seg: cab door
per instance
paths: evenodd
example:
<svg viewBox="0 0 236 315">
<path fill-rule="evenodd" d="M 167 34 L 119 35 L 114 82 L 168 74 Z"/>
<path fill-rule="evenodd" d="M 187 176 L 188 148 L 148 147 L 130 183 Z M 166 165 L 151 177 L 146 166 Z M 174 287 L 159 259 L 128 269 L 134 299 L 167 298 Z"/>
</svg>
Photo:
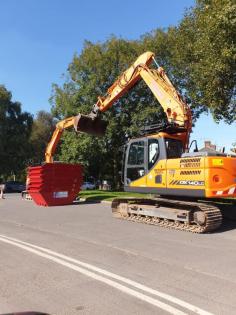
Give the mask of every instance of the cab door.
<svg viewBox="0 0 236 315">
<path fill-rule="evenodd" d="M 166 173 L 166 152 L 164 140 L 163 138 L 148 138 L 147 141 L 147 186 L 150 190 L 150 192 L 159 193 L 166 189 L 167 183 L 166 178 L 167 174 Z"/>
<path fill-rule="evenodd" d="M 127 147 L 126 153 L 126 157 L 124 175 L 124 183 L 125 187 L 146 187 L 146 183 L 147 163 L 147 152 L 146 148 L 147 144 L 147 139 L 143 138 L 132 140 L 131 141 Z"/>
</svg>

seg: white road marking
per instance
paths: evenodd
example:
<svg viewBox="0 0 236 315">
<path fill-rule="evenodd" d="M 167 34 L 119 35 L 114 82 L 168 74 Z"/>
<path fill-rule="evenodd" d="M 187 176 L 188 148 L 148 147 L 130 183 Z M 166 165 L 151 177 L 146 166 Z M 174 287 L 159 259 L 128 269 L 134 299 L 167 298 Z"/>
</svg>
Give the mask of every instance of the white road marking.
<svg viewBox="0 0 236 315">
<path fill-rule="evenodd" d="M 158 307 L 171 314 L 178 315 L 187 315 L 187 314 L 175 308 L 156 299 L 150 297 L 146 295 L 120 284 L 119 283 L 99 275 L 92 272 L 70 263 L 63 260 L 37 250 L 22 244 L 0 237 L 0 241 L 10 244 L 42 257 L 47 258 L 47 259 L 69 268 L 73 270 L 77 271 L 84 275 L 92 278 L 96 280 L 104 283 L 119 290 L 143 301 Z"/>
<path fill-rule="evenodd" d="M 106 278 L 90 271 L 91 270 L 122 282 L 153 295 L 155 295 L 180 306 L 193 312 L 200 315 L 213 315 L 213 314 L 191 304 L 172 296 L 146 286 L 134 281 L 110 272 L 92 265 L 67 256 L 45 248 L 36 245 L 3 235 L 0 235 L 0 241 L 19 247 L 35 254 L 53 261 L 57 263 L 79 272 L 94 279 L 105 283 L 117 289 L 158 307 L 172 314 L 185 315 L 187 314 L 175 308 L 156 299 L 150 297 L 139 292 L 124 286 L 119 283 Z M 68 262 L 72 262 L 77 264 L 88 269 L 88 270 L 82 268 Z"/>
</svg>

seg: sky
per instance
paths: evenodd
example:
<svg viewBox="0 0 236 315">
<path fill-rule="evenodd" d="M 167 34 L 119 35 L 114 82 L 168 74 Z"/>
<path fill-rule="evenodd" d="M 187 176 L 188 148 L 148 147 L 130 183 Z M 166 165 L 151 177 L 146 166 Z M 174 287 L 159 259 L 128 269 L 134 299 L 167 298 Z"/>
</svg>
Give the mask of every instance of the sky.
<svg viewBox="0 0 236 315">
<path fill-rule="evenodd" d="M 158 27 L 164 28 L 172 25 L 177 25 L 183 16 L 185 10 L 194 4 L 194 0 L 122 0 L 118 1 L 110 0 L 92 0 L 88 1 L 82 0 L 0 0 L 0 84 L 4 84 L 13 94 L 13 99 L 22 103 L 23 110 L 36 114 L 41 109 L 50 111 L 49 99 L 51 95 L 53 82 L 62 84 L 68 65 L 75 53 L 80 54 L 85 39 L 93 42 L 104 41 L 112 34 L 127 39 L 137 39 L 142 35 Z M 200 148 L 205 140 L 209 140 L 221 147 L 226 146 L 227 151 L 231 146 L 232 142 L 236 141 L 235 131 L 236 124 L 229 126 L 223 123 L 215 124 L 210 115 L 203 115 L 196 124 L 192 137 L 198 139 Z"/>
</svg>

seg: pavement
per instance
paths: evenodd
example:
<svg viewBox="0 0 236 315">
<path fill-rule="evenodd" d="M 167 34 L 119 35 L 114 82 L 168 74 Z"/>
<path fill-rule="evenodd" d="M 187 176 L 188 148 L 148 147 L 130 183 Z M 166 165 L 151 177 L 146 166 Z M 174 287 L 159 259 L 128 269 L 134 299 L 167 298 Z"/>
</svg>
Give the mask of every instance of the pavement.
<svg viewBox="0 0 236 315">
<path fill-rule="evenodd" d="M 200 314 L 204 315 L 215 314 L 236 314 L 236 221 L 226 220 L 221 229 L 214 233 L 199 235 L 131 222 L 112 218 L 110 205 L 103 203 L 85 203 L 56 207 L 38 207 L 31 201 L 23 201 L 19 194 L 8 194 L 5 199 L 0 201 L 0 313 L 31 311 L 44 312 L 51 315 L 90 314 Z"/>
</svg>

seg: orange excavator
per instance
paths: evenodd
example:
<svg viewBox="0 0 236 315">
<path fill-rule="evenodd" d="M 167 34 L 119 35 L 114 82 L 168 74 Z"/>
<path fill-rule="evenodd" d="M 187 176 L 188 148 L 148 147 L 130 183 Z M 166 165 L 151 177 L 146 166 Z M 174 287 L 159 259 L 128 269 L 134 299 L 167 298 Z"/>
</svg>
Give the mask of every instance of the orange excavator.
<svg viewBox="0 0 236 315">
<path fill-rule="evenodd" d="M 236 197 L 236 157 L 217 152 L 199 152 L 195 140 L 189 146 L 189 140 L 192 127 L 192 117 L 190 108 L 168 78 L 163 68 L 158 65 L 152 52 L 146 52 L 139 57 L 114 83 L 103 97 L 99 96 L 97 102 L 93 107 L 91 113 L 87 115 L 80 114 L 66 119 L 58 123 L 56 129 L 46 150 L 46 162 L 51 163 L 58 142 L 64 129 L 73 126 L 77 132 L 83 132 L 97 136 L 102 136 L 106 133 L 107 122 L 101 119 L 101 113 L 107 111 L 114 103 L 134 86 L 139 80 L 144 80 L 163 109 L 167 118 L 167 122 L 163 124 L 154 124 L 143 129 L 140 137 L 130 140 L 124 147 L 122 177 L 125 191 L 152 194 L 152 198 L 118 198 L 113 200 L 112 207 L 113 216 L 123 219 L 174 228 L 175 229 L 201 233 L 212 231 L 218 228 L 222 221 L 222 214 L 220 210 L 211 200 L 217 198 Z M 195 142 L 194 152 L 190 151 Z M 152 63 L 156 67 L 151 67 Z"/>
<path fill-rule="evenodd" d="M 130 140 L 124 147 L 122 179 L 125 191 L 152 194 L 152 198 L 118 198 L 112 201 L 112 209 L 114 216 L 123 219 L 168 227 L 198 233 L 213 231 L 221 225 L 222 219 L 222 212 L 215 203 L 209 202 L 215 199 L 231 197 L 236 197 L 236 157 L 217 152 L 198 151 L 195 139 L 189 146 L 189 140 L 192 127 L 192 117 L 190 108 L 168 78 L 163 68 L 158 65 L 152 52 L 146 52 L 139 57 L 114 83 L 108 90 L 104 97 L 100 97 L 89 115 L 79 115 L 75 117 L 74 126 L 77 132 L 83 132 L 95 135 L 105 135 L 106 123 L 100 119 L 101 113 L 107 111 L 114 103 L 134 86 L 139 80 L 144 80 L 163 109 L 167 118 L 167 124 L 156 124 L 145 127 L 140 137 Z M 194 152 L 189 151 L 195 142 Z M 156 67 L 151 67 L 152 62 Z"/>
</svg>

